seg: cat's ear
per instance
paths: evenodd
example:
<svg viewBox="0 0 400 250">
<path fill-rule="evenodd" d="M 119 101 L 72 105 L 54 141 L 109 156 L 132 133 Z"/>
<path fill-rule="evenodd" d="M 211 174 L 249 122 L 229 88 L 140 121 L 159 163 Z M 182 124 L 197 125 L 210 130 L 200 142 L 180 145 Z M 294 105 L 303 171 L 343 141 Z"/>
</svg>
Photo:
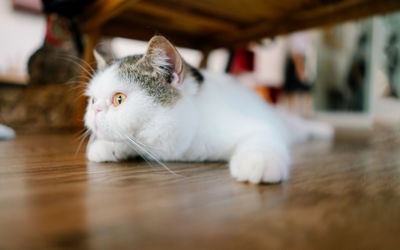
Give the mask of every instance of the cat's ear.
<svg viewBox="0 0 400 250">
<path fill-rule="evenodd" d="M 167 71 L 167 73 L 171 75 L 171 80 L 170 84 L 173 86 L 177 86 L 182 82 L 183 72 L 183 60 L 176 48 L 168 41 L 165 37 L 157 35 L 152 38 L 149 42 L 148 48 L 145 56 L 148 57 L 152 64 L 158 71 L 163 72 Z"/>
<path fill-rule="evenodd" d="M 96 61 L 97 69 L 97 70 L 101 71 L 105 69 L 107 65 L 107 62 L 105 58 L 95 49 L 94 48 L 93 53 L 94 57 Z"/>
</svg>

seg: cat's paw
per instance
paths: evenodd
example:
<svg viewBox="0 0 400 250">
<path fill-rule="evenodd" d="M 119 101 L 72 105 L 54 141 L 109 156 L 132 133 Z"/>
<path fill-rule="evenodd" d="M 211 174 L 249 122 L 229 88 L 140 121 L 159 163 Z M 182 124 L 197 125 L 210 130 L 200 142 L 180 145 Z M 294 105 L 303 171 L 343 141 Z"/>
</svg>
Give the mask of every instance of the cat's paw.
<svg viewBox="0 0 400 250">
<path fill-rule="evenodd" d="M 239 181 L 247 181 L 255 184 L 262 183 L 276 183 L 280 182 L 284 180 L 288 177 L 289 171 L 289 158 L 273 152 L 253 151 L 248 152 L 242 152 L 234 154 L 230 162 L 230 171 L 232 176 Z"/>
<path fill-rule="evenodd" d="M 94 162 L 116 162 L 119 160 L 118 159 L 112 149 L 108 143 L 104 143 L 100 141 L 96 141 L 94 142 L 88 146 L 86 155 L 87 155 L 88 160 Z"/>
</svg>

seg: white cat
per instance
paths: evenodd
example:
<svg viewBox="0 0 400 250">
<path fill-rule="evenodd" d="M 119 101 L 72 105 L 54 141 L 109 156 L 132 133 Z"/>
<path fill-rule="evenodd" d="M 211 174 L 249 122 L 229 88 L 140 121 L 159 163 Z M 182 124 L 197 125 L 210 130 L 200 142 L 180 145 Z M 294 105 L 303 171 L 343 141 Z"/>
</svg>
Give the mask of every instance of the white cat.
<svg viewBox="0 0 400 250">
<path fill-rule="evenodd" d="M 334 133 L 330 126 L 300 119 L 277 111 L 249 89 L 228 75 L 199 71 L 185 63 L 174 46 L 163 36 L 155 36 L 150 41 L 146 54 L 126 57 L 107 64 L 103 58 L 95 53 L 98 64 L 99 71 L 89 83 L 86 93 L 90 98 L 85 117 L 85 124 L 92 135 L 87 148 L 87 156 L 90 161 L 99 162 L 125 160 L 139 154 L 151 160 L 172 161 L 229 161 L 230 174 L 239 181 L 248 181 L 252 183 L 266 182 L 271 183 L 280 182 L 288 177 L 290 164 L 289 145 L 294 142 L 302 141 L 312 136 L 328 138 Z"/>
</svg>

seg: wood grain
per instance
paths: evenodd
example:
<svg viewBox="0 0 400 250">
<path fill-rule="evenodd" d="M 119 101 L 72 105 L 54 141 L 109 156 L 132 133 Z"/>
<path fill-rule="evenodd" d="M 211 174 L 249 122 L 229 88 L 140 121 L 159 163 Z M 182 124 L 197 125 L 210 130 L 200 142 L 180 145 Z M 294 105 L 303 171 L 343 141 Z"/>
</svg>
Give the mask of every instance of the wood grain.
<svg viewBox="0 0 400 250">
<path fill-rule="evenodd" d="M 81 29 L 87 32 L 92 32 L 93 30 L 97 30 L 101 28 L 104 24 L 112 18 L 119 15 L 123 10 L 133 2 L 139 0 L 96 0 L 92 5 L 83 12 L 81 19 L 86 21 L 81 23 Z"/>
<path fill-rule="evenodd" d="M 168 166 L 185 177 L 174 176 L 158 166 L 150 166 L 144 162 L 110 163 L 97 164 L 86 162 L 82 148 L 75 156 L 78 144 L 77 135 L 65 134 L 18 135 L 14 141 L 0 141 L 0 249 L 214 249 L 398 249 L 400 242 L 400 152 L 399 141 L 395 144 L 385 141 L 365 146 L 346 144 L 331 145 L 318 143 L 308 143 L 294 148 L 294 163 L 290 179 L 283 184 L 258 186 L 238 183 L 231 179 L 226 163 L 169 163 Z"/>
<path fill-rule="evenodd" d="M 263 0 L 221 0 L 217 1 L 211 0 L 194 1 L 190 0 L 166 0 L 162 1 L 152 0 L 143 1 L 137 0 L 95 0 L 78 19 L 80 30 L 84 33 L 90 32 L 94 29 L 104 30 L 103 35 L 117 35 L 141 40 L 148 37 L 142 33 L 151 34 L 162 33 L 167 36 L 171 33 L 180 38 L 176 42 L 180 44 L 184 44 L 188 47 L 202 50 L 206 48 L 231 47 L 239 44 L 300 30 L 336 24 L 342 22 L 363 18 L 373 15 L 389 13 L 400 9 L 400 0 L 289 0 L 285 1 Z"/>
<path fill-rule="evenodd" d="M 400 9 L 400 1 L 394 0 L 381 1 L 367 0 L 347 0 L 349 1 L 334 0 L 327 4 L 318 4 L 318 1 L 312 1 L 308 4 L 299 7 L 299 9 L 287 9 L 281 8 L 282 12 L 280 17 L 272 18 L 268 18 L 236 32 L 225 35 L 220 35 L 213 41 L 217 47 L 224 46 L 231 46 L 240 43 L 245 43 L 252 40 L 257 40 L 265 36 L 273 37 L 277 35 L 284 34 L 300 30 L 334 25 L 348 21 L 361 19 L 373 15 L 390 13 Z"/>
</svg>

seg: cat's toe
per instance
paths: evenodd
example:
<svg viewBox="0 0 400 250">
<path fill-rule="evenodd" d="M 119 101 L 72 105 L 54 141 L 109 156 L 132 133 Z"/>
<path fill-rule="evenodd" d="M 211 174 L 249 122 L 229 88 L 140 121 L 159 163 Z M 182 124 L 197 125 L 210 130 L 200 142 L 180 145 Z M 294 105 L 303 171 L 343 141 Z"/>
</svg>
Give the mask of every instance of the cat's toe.
<svg viewBox="0 0 400 250">
<path fill-rule="evenodd" d="M 276 183 L 281 181 L 287 178 L 288 174 L 288 170 L 289 166 L 288 159 L 278 154 L 273 153 L 269 152 L 257 152 L 244 152 L 233 156 L 230 162 L 230 170 L 233 177 L 239 181 L 247 181 L 256 184 L 261 183 Z"/>
<path fill-rule="evenodd" d="M 265 163 L 266 165 L 263 170 L 262 182 L 265 183 L 277 183 L 287 179 L 289 171 L 289 164 L 287 160 L 287 159 L 278 155 L 270 155 L 265 158 L 267 158 Z"/>
</svg>

